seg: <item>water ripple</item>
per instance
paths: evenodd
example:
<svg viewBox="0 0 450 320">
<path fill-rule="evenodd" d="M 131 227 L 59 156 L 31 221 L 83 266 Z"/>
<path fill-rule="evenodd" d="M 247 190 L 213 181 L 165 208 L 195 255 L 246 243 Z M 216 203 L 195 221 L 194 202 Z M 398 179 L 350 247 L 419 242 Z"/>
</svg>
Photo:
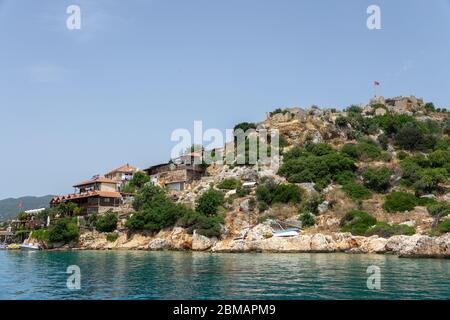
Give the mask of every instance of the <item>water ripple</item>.
<svg viewBox="0 0 450 320">
<path fill-rule="evenodd" d="M 96 251 L 68 252 L 24 252 L 0 251 L 0 299 L 450 299 L 450 260 L 416 259 L 400 259 L 394 256 L 382 255 L 310 254 L 222 254 L 179 252 L 150 252 L 132 251 L 126 252 Z M 81 290 L 69 290 L 66 286 L 67 277 L 66 268 L 70 265 L 78 265 L 81 270 Z M 366 282 L 369 275 L 366 271 L 369 265 L 375 265 L 381 268 L 381 289 L 374 291 L 367 288 Z"/>
</svg>

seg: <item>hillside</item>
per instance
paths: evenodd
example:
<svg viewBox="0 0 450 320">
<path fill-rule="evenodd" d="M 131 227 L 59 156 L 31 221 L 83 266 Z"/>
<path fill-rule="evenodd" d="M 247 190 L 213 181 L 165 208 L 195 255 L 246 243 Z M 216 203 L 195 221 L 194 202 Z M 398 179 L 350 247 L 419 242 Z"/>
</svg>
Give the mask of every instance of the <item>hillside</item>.
<svg viewBox="0 0 450 320">
<path fill-rule="evenodd" d="M 226 193 L 227 230 L 232 237 L 237 237 L 244 229 L 267 219 L 287 221 L 292 224 L 301 222 L 305 233 L 348 231 L 356 235 L 373 235 L 388 236 L 398 234 L 426 234 L 437 232 L 434 227 L 441 221 L 440 233 L 445 232 L 448 223 L 444 218 L 449 212 L 450 195 L 448 191 L 450 150 L 450 123 L 448 111 L 412 96 L 386 99 L 379 97 L 364 105 L 353 105 L 341 111 L 334 109 L 322 109 L 318 107 L 278 109 L 268 114 L 266 120 L 250 125 L 263 129 L 278 129 L 283 143 L 280 169 L 275 169 L 262 166 L 215 165 L 207 168 L 211 176 L 179 196 L 179 201 L 194 206 L 198 196 L 212 184 L 218 190 L 222 181 L 233 179 L 239 184 L 248 181 L 257 181 L 260 187 L 246 196 Z M 300 190 L 301 198 L 290 198 L 289 193 L 295 193 Z M 356 220 L 368 219 L 367 225 L 359 225 Z"/>
<path fill-rule="evenodd" d="M 40 197 L 28 196 L 17 198 L 9 198 L 0 200 L 0 221 L 11 219 L 16 217 L 19 211 L 23 211 L 33 209 L 48 207 L 50 199 L 54 196 L 50 195 Z M 21 202 L 23 205 L 23 209 L 19 209 L 19 205 Z"/>
<path fill-rule="evenodd" d="M 352 105 L 341 111 L 316 107 L 275 109 L 261 123 L 238 123 L 235 128 L 278 129 L 280 134 L 280 155 L 273 158 L 280 166 L 272 166 L 265 161 L 259 161 L 256 165 L 218 162 L 208 166 L 207 174 L 183 191 L 171 191 L 167 196 L 161 188 L 148 184 L 138 190 L 134 205 L 136 211 L 121 225 L 114 241 L 108 241 L 106 234 L 88 232 L 80 236 L 80 247 L 89 249 L 131 248 L 153 250 L 174 249 L 225 252 L 263 251 L 268 252 L 311 252 L 394 253 L 402 256 L 427 257 L 450 257 L 450 194 L 449 190 L 450 162 L 450 123 L 449 112 L 412 96 L 387 99 L 379 97 L 364 105 Z M 301 233 L 292 237 L 280 237 L 280 229 L 300 227 Z"/>
</svg>

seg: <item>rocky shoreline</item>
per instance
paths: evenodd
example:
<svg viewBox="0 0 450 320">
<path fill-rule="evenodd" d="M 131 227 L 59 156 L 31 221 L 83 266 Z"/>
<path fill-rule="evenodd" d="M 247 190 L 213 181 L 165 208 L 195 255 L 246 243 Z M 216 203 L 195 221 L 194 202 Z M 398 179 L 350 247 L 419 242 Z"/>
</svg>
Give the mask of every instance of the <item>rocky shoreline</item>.
<svg viewBox="0 0 450 320">
<path fill-rule="evenodd" d="M 222 239 L 210 238 L 194 233 L 193 235 L 189 234 L 182 228 L 175 228 L 171 230 L 161 231 L 155 235 L 142 234 L 138 233 L 129 235 L 125 233 L 119 233 L 117 240 L 113 242 L 107 240 L 106 235 L 95 231 L 82 233 L 78 244 L 61 246 L 54 245 L 47 248 L 51 250 L 137 250 L 158 251 L 162 250 L 195 251 L 200 251 L 216 253 L 241 253 L 256 252 L 279 253 L 335 253 L 364 254 L 370 253 L 381 254 L 394 254 L 400 257 L 417 258 L 450 258 L 450 234 L 446 234 L 439 237 L 432 237 L 424 235 L 400 236 L 394 236 L 386 239 L 376 236 L 369 237 L 355 236 L 349 233 L 313 234 L 307 234 L 286 238 L 267 236 L 262 228 L 254 228 L 245 239 Z"/>
</svg>

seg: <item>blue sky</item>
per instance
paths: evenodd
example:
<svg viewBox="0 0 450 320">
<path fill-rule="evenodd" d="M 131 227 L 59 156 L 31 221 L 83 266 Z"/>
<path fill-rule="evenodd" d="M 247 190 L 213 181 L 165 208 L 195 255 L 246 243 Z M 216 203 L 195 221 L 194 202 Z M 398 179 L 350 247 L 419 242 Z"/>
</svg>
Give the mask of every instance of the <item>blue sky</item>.
<svg viewBox="0 0 450 320">
<path fill-rule="evenodd" d="M 205 128 L 231 129 L 237 122 L 262 120 L 267 112 L 279 107 L 316 105 L 341 108 L 351 104 L 367 102 L 374 93 L 372 82 L 376 80 L 382 82 L 377 94 L 388 96 L 415 94 L 442 107 L 450 106 L 450 0 L 421 1 L 417 0 L 378 1 L 352 0 L 347 1 L 253 0 L 132 0 L 126 1 L 0 0 L 0 166 L 3 170 L 0 182 L 0 198 L 28 195 L 61 194 L 72 191 L 71 185 L 95 174 L 103 173 L 126 162 L 142 168 L 168 159 L 174 143 L 170 141 L 170 133 L 177 128 L 192 129 L 194 120 L 203 120 Z M 66 27 L 66 9 L 71 3 L 81 7 L 81 30 L 70 31 Z M 367 7 L 372 4 L 381 6 L 382 30 L 367 30 Z"/>
</svg>

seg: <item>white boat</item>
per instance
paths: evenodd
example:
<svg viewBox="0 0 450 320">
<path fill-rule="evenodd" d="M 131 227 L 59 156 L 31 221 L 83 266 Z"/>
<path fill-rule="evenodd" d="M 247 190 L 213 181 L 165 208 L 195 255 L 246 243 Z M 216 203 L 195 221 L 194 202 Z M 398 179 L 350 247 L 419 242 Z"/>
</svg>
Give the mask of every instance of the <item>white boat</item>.
<svg viewBox="0 0 450 320">
<path fill-rule="evenodd" d="M 297 229 L 289 229 L 285 230 L 281 230 L 273 232 L 273 236 L 276 237 L 289 237 L 298 236 L 299 234 L 299 230 Z"/>
<path fill-rule="evenodd" d="M 18 247 L 20 247 L 20 249 L 27 250 L 41 250 L 41 248 L 39 244 L 22 244 Z"/>
</svg>

